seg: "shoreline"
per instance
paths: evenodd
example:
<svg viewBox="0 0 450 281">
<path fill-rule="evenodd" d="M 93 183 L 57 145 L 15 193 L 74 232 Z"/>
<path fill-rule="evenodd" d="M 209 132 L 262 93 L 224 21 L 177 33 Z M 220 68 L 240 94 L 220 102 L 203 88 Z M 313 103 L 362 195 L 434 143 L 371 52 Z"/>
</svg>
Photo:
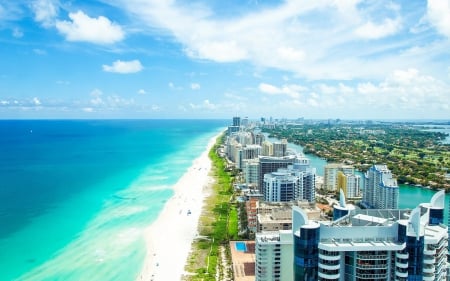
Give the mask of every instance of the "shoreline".
<svg viewBox="0 0 450 281">
<path fill-rule="evenodd" d="M 208 155 L 216 140 L 223 133 L 221 132 L 209 140 L 206 148 L 199 157 L 194 160 L 192 164 L 188 169 L 173 187 L 174 194 L 166 203 L 163 209 L 156 220 L 144 230 L 144 236 L 147 252 L 140 272 L 137 276 L 136 281 L 145 280 L 159 280 L 163 281 L 170 280 L 180 280 L 185 272 L 184 270 L 193 240 L 198 234 L 198 223 L 204 202 L 209 193 L 208 187 L 212 184 L 213 179 L 209 174 L 211 170 L 212 164 L 211 160 Z"/>
</svg>

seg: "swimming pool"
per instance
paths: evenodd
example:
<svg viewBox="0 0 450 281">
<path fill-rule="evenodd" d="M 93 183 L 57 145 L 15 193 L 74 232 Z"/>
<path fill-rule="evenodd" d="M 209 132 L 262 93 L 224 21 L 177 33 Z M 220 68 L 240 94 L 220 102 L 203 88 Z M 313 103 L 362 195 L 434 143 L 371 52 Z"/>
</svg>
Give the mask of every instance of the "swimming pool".
<svg viewBox="0 0 450 281">
<path fill-rule="evenodd" d="M 235 242 L 235 246 L 237 251 L 244 252 L 248 251 L 247 250 L 246 243 L 244 242 Z"/>
</svg>

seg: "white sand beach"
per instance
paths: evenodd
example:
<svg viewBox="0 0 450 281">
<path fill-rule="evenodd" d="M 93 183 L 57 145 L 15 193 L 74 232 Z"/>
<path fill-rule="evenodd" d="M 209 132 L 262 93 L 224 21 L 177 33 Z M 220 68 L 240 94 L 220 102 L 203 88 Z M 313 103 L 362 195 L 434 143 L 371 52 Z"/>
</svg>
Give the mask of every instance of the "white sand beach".
<svg viewBox="0 0 450 281">
<path fill-rule="evenodd" d="M 197 233 L 198 220 L 203 206 L 203 202 L 208 193 L 208 186 L 212 183 L 212 179 L 209 175 L 211 168 L 211 161 L 208 156 L 209 151 L 216 141 L 217 135 L 209 141 L 207 148 L 200 157 L 194 160 L 193 164 L 174 186 L 174 195 L 166 204 L 163 210 L 155 222 L 150 225 L 145 231 L 145 237 L 147 249 L 147 253 L 141 273 L 138 275 L 136 280 L 158 280 L 165 281 L 169 280 L 173 281 L 180 280 L 184 272 L 184 268 L 191 248 L 191 244 Z"/>
</svg>

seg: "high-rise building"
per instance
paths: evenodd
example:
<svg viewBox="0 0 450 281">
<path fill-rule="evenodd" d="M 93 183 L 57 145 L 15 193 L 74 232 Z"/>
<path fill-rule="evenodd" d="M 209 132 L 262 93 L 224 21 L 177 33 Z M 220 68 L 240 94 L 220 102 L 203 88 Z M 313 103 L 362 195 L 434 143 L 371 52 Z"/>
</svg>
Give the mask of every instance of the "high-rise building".
<svg viewBox="0 0 450 281">
<path fill-rule="evenodd" d="M 262 154 L 260 155 L 267 156 L 273 156 L 273 145 L 272 143 L 268 141 L 264 141 L 262 144 Z"/>
<path fill-rule="evenodd" d="M 250 187 L 257 187 L 259 178 L 259 173 L 258 175 L 259 167 L 259 163 L 258 159 L 251 159 L 247 160 L 244 160 L 242 169 L 243 175 L 245 179 L 245 183 Z"/>
<path fill-rule="evenodd" d="M 435 194 L 429 203 L 422 203 L 413 210 L 388 209 L 347 209 L 348 213 L 331 222 L 319 222 L 310 220 L 302 209 L 293 206 L 291 239 L 289 239 L 287 230 L 280 231 L 278 236 L 272 233 L 268 236 L 262 233 L 257 236 L 256 247 L 256 275 L 260 274 L 260 280 L 282 280 L 277 278 L 286 278 L 286 280 L 302 281 L 381 280 L 393 281 L 426 280 L 444 281 L 446 277 L 446 251 L 448 243 L 448 227 L 442 224 L 445 201 L 445 191 L 440 191 Z M 278 273 L 284 267 L 287 273 L 293 275 L 289 278 Z M 294 268 L 292 274 L 288 267 Z M 287 257 L 293 253 L 293 258 Z"/>
<path fill-rule="evenodd" d="M 244 127 L 248 126 L 249 122 L 249 121 L 248 117 L 243 117 L 241 121 L 240 122 L 240 126 L 244 126 Z"/>
<path fill-rule="evenodd" d="M 307 200 L 305 201 L 311 202 L 315 202 L 316 186 L 316 173 L 315 168 L 311 169 L 311 170 L 304 172 L 301 173 L 301 178 L 300 176 L 301 183 L 299 184 L 300 188 L 299 187 L 300 193 L 297 199 Z"/>
<path fill-rule="evenodd" d="M 354 170 L 355 170 L 353 166 L 340 163 L 330 163 L 324 166 L 324 188 L 329 191 L 336 191 L 338 187 L 338 173 L 341 172 L 345 174 L 354 174 Z"/>
<path fill-rule="evenodd" d="M 363 196 L 362 203 L 366 208 L 383 209 L 394 209 L 398 208 L 399 188 L 396 179 L 393 178 L 391 172 L 386 165 L 374 165 L 365 173 L 365 187 L 363 192 Z"/>
<path fill-rule="evenodd" d="M 350 174 L 346 174 L 342 171 L 338 172 L 337 182 L 337 186 L 338 190 L 343 190 L 344 194 L 346 198 L 353 198 L 360 197 L 360 193 L 361 177 L 358 175 Z"/>
<path fill-rule="evenodd" d="M 447 245 L 448 250 L 447 257 L 447 281 L 450 281 L 450 242 L 448 242 L 448 247 Z M 448 241 L 450 241 L 450 198 L 449 196 L 449 201 L 447 206 L 448 210 L 448 221 L 447 225 L 448 229 Z"/>
<path fill-rule="evenodd" d="M 237 127 L 241 126 L 240 117 L 233 117 L 233 126 L 237 126 Z"/>
<path fill-rule="evenodd" d="M 270 173 L 275 172 L 280 168 L 286 168 L 290 165 L 294 164 L 296 159 L 296 155 L 290 155 L 282 157 L 260 156 L 259 159 L 259 178 L 258 187 L 261 192 L 263 192 L 263 189 L 264 175 Z"/>
<path fill-rule="evenodd" d="M 296 200 L 295 195 L 296 191 L 298 188 L 298 177 L 294 176 L 290 173 L 286 172 L 273 172 L 264 175 L 263 188 L 264 200 L 270 202 L 287 202 L 291 201 Z"/>
<path fill-rule="evenodd" d="M 293 271 L 292 262 L 293 258 L 292 243 L 292 231 L 288 230 L 279 230 L 281 231 L 274 232 L 256 233 L 255 252 L 257 259 L 255 263 L 255 281 L 292 281 Z"/>
<path fill-rule="evenodd" d="M 282 157 L 287 155 L 287 141 L 286 139 L 282 139 L 281 142 L 277 142 L 273 143 L 273 156 L 278 157 Z"/>
<path fill-rule="evenodd" d="M 246 160 L 254 159 L 258 159 L 258 158 L 261 153 L 261 146 L 257 145 L 247 145 L 237 150 L 237 155 L 235 160 L 236 166 L 237 168 L 242 169 L 243 169 L 243 162 Z"/>
<path fill-rule="evenodd" d="M 240 131 L 240 127 L 238 126 L 228 126 L 228 128 L 227 132 L 228 136 L 231 136 L 232 134 Z"/>
</svg>

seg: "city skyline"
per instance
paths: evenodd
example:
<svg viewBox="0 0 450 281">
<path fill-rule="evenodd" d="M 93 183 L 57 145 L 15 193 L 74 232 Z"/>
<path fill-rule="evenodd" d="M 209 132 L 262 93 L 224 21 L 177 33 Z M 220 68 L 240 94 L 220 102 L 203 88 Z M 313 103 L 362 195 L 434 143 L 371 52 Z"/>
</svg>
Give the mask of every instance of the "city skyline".
<svg viewBox="0 0 450 281">
<path fill-rule="evenodd" d="M 0 0 L 0 119 L 47 118 L 224 118 L 234 116 L 295 118 L 322 119 L 332 118 L 351 119 L 448 119 L 450 108 L 450 2 L 446 0 L 408 1 L 293 1 L 169 1 L 151 0 L 73 1 L 51 0 L 16 1 Z"/>
</svg>

